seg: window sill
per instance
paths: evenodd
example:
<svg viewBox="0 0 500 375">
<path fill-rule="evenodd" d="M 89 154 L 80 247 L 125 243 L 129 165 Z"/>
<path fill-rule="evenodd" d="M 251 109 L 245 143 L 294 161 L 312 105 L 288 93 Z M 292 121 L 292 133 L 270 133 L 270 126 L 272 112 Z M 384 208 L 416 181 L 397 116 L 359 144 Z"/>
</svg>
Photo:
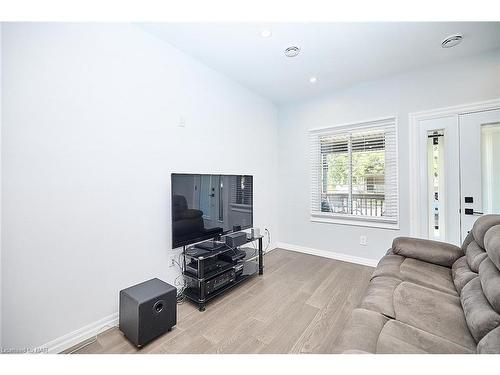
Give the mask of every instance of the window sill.
<svg viewBox="0 0 500 375">
<path fill-rule="evenodd" d="M 394 220 L 383 219 L 377 218 L 357 217 L 353 216 L 345 216 L 325 214 L 312 214 L 310 218 L 310 222 L 317 222 L 324 223 L 345 225 L 377 228 L 395 230 L 399 230 L 399 222 Z"/>
</svg>

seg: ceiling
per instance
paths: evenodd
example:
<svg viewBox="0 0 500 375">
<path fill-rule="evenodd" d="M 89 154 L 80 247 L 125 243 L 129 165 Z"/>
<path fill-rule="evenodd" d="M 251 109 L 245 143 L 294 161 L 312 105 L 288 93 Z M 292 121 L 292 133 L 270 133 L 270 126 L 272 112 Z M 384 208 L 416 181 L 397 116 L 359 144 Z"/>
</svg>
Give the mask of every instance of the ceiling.
<svg viewBox="0 0 500 375">
<path fill-rule="evenodd" d="M 243 85 L 279 104 L 301 100 L 329 91 L 347 87 L 356 83 L 481 53 L 500 48 L 500 22 L 481 23 L 477 22 L 441 22 L 435 23 L 423 22 L 419 23 L 285 23 L 267 24 L 245 23 L 147 23 L 139 26 Z M 464 37 L 462 44 L 452 48 L 442 49 L 440 43 L 444 38 L 455 33 L 461 33 Z M 296 58 L 285 57 L 284 49 L 292 45 L 300 46 L 301 52 Z M 264 30 L 271 30 L 271 37 L 265 38 L 260 34 Z M 317 77 L 317 82 L 313 84 L 309 82 L 311 76 Z"/>
</svg>

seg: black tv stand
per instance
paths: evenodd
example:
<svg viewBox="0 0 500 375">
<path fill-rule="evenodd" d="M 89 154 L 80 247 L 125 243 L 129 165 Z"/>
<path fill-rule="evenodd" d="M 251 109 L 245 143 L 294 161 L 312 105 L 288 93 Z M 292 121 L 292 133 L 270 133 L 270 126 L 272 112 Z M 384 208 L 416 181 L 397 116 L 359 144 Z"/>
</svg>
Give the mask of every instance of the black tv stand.
<svg viewBox="0 0 500 375">
<path fill-rule="evenodd" d="M 186 281 L 186 287 L 184 290 L 184 296 L 191 301 L 197 304 L 200 311 L 204 311 L 206 307 L 206 303 L 232 288 L 257 275 L 263 275 L 263 248 L 262 244 L 263 236 L 247 239 L 246 244 L 253 244 L 253 247 L 239 247 L 239 250 L 247 252 L 246 256 L 233 262 L 223 262 L 217 261 L 221 264 L 207 272 L 206 262 L 214 262 L 218 259 L 223 258 L 227 259 L 223 254 L 234 251 L 231 247 L 225 246 L 213 251 L 203 251 L 201 255 L 193 254 L 194 252 L 188 250 L 197 246 L 188 247 L 183 246 L 183 255 L 184 261 L 183 274 Z M 196 271 L 190 267 L 186 267 L 189 261 L 197 266 Z M 255 241 L 258 245 L 257 249 L 255 246 Z M 214 283 L 220 285 L 214 287 Z"/>
</svg>

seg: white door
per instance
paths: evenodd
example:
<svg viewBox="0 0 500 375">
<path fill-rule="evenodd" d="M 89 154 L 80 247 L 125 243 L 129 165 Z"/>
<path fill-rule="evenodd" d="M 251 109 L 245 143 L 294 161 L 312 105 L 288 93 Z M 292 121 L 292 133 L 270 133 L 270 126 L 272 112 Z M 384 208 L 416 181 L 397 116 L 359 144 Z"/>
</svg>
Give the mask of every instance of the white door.
<svg viewBox="0 0 500 375">
<path fill-rule="evenodd" d="M 204 221 L 206 227 L 211 227 L 215 221 L 215 188 L 214 183 L 216 182 L 215 179 L 212 175 L 201 175 L 199 192 L 200 196 L 199 203 L 200 201 L 200 209 L 203 213 L 203 217 Z"/>
<path fill-rule="evenodd" d="M 489 213 L 500 213 L 500 110 L 489 111 L 460 115 L 459 119 L 460 139 L 460 170 L 461 190 L 460 203 L 461 207 L 460 214 L 462 240 L 466 236 L 479 216 Z"/>
</svg>

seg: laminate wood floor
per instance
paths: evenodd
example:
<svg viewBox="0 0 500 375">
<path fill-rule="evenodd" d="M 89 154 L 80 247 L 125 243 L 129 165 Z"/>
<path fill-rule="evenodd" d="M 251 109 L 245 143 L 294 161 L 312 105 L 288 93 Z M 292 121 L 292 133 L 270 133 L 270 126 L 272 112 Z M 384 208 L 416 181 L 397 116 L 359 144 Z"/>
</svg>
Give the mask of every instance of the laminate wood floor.
<svg viewBox="0 0 500 375">
<path fill-rule="evenodd" d="M 265 274 L 252 279 L 210 302 L 204 312 L 199 312 L 196 306 L 187 300 L 178 306 L 178 324 L 169 332 L 139 350 L 132 345 L 116 327 L 97 335 L 97 340 L 76 351 L 81 344 L 65 351 L 79 353 L 283 353 L 332 353 L 334 343 L 352 311 L 360 301 L 368 284 L 373 268 L 279 249 L 264 255 Z"/>
</svg>

